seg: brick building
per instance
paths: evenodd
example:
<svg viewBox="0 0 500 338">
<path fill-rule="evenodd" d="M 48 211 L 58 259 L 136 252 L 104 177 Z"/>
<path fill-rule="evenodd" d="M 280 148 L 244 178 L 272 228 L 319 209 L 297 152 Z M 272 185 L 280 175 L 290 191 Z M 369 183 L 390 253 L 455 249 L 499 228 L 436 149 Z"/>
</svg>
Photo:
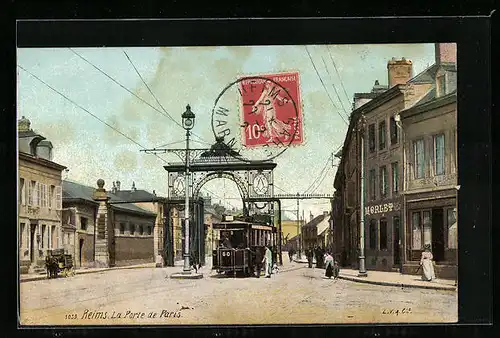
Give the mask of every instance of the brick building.
<svg viewBox="0 0 500 338">
<path fill-rule="evenodd" d="M 31 129 L 31 122 L 23 116 L 18 122 L 18 175 L 19 179 L 18 186 L 18 229 L 19 239 L 18 246 L 20 270 L 21 273 L 35 272 L 43 269 L 45 256 L 48 250 L 62 248 L 63 244 L 62 211 L 62 187 L 62 171 L 67 168 L 52 161 L 52 144 L 43 137 Z"/>
</svg>

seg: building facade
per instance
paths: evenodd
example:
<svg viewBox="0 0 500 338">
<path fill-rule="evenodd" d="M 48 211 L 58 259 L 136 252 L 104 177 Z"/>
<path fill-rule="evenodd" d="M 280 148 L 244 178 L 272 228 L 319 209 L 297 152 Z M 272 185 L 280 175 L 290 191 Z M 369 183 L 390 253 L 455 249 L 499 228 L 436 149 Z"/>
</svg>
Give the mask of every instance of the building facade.
<svg viewBox="0 0 500 338">
<path fill-rule="evenodd" d="M 124 199 L 124 194 L 119 194 L 107 192 L 109 198 L 108 207 L 108 222 L 106 238 L 108 242 L 109 266 L 119 266 L 143 263 L 155 263 L 155 225 L 158 220 L 158 214 L 148 210 Z M 75 236 L 68 236 L 64 243 L 65 247 L 72 248 L 76 268 L 94 266 L 96 259 L 96 237 L 98 232 L 95 226 L 98 212 L 99 204 L 94 200 L 93 196 L 96 189 L 76 182 L 63 181 L 63 205 L 66 216 L 64 220 L 65 227 L 74 229 Z M 154 209 L 158 207 L 151 203 L 148 208 Z M 128 196 L 129 201 L 134 200 L 133 196 Z"/>
<path fill-rule="evenodd" d="M 431 94 L 436 96 L 428 101 L 417 105 L 401 113 L 401 119 L 405 136 L 405 154 L 408 164 L 405 196 L 406 222 L 406 232 L 405 245 L 406 259 L 404 267 L 404 273 L 415 273 L 418 267 L 420 257 L 425 245 L 430 245 L 436 265 L 438 278 L 455 278 L 457 274 L 457 195 L 458 191 L 457 162 L 457 124 L 456 115 L 457 111 L 456 92 L 446 93 L 438 90 Z"/>
<path fill-rule="evenodd" d="M 31 129 L 30 121 L 23 117 L 18 123 L 18 140 L 19 144 L 18 161 L 18 225 L 19 243 L 18 241 L 20 273 L 34 272 L 44 267 L 44 261 L 48 250 L 63 248 L 62 209 L 62 171 L 67 168 L 52 161 L 52 144 Z"/>
</svg>

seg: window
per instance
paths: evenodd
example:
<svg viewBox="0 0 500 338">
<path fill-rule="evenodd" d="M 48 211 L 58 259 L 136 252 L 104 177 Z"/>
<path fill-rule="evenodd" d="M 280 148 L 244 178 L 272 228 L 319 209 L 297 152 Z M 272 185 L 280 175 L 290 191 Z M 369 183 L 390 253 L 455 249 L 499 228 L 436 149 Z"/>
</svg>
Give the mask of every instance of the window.
<svg viewBox="0 0 500 338">
<path fill-rule="evenodd" d="M 80 217 L 80 222 L 81 230 L 87 231 L 88 219 L 84 217 Z"/>
<path fill-rule="evenodd" d="M 25 193 L 24 178 L 20 178 L 19 181 L 19 192 L 18 201 L 21 205 L 25 205 Z"/>
<path fill-rule="evenodd" d="M 134 224 L 130 224 L 130 235 L 134 235 L 135 231 L 135 226 Z"/>
<path fill-rule="evenodd" d="M 371 153 L 375 151 L 375 126 L 376 125 L 373 124 L 369 125 L 369 130 L 368 128 L 369 134 L 369 152 Z"/>
<path fill-rule="evenodd" d="M 431 212 L 429 211 L 424 211 L 423 214 L 423 220 L 424 240 L 424 245 L 431 244 L 432 242 L 432 229 L 431 216 Z"/>
<path fill-rule="evenodd" d="M 412 215 L 412 249 L 417 250 L 423 249 L 422 248 L 422 238 L 420 212 L 413 212 Z"/>
<path fill-rule="evenodd" d="M 398 192 L 399 175 L 398 171 L 399 169 L 398 165 L 398 162 L 395 162 L 391 164 L 392 182 L 392 190 L 393 194 L 399 193 Z"/>
<path fill-rule="evenodd" d="M 38 182 L 36 184 L 37 199 L 37 203 L 35 205 L 39 207 L 41 206 L 42 194 L 42 184 Z"/>
<path fill-rule="evenodd" d="M 424 177 L 425 163 L 424 145 L 424 141 L 422 139 L 420 140 L 414 141 L 413 145 L 414 151 L 414 174 L 416 179 L 422 178 Z"/>
<path fill-rule="evenodd" d="M 387 195 L 388 186 L 387 175 L 387 170 L 386 166 L 382 166 L 381 168 L 380 166 L 380 194 L 381 198 L 385 198 Z"/>
<path fill-rule="evenodd" d="M 377 248 L 377 231 L 376 226 L 377 228 L 377 222 L 375 219 L 371 219 L 369 225 L 369 245 L 371 250 L 376 250 Z"/>
<path fill-rule="evenodd" d="M 57 247 L 57 239 L 56 226 L 52 226 L 51 231 L 51 245 L 50 247 L 51 249 Z"/>
<path fill-rule="evenodd" d="M 20 223 L 19 245 L 20 248 L 24 247 L 23 246 L 23 237 L 25 229 L 25 223 Z"/>
<path fill-rule="evenodd" d="M 55 187 L 56 186 L 52 185 L 50 187 L 48 199 L 48 208 L 50 208 L 50 209 L 54 207 L 55 188 Z"/>
<path fill-rule="evenodd" d="M 139 235 L 143 235 L 144 233 L 143 225 L 139 225 Z"/>
<path fill-rule="evenodd" d="M 125 232 L 125 223 L 120 223 L 119 229 L 119 233 L 122 234 L 126 233 Z"/>
<path fill-rule="evenodd" d="M 381 218 L 383 219 L 380 219 L 380 250 L 386 250 L 388 245 L 387 226 L 387 221 L 385 218 Z"/>
<path fill-rule="evenodd" d="M 398 128 L 394 117 L 391 117 L 390 120 L 390 131 L 391 145 L 397 144 L 398 142 Z"/>
<path fill-rule="evenodd" d="M 412 247 L 415 250 L 422 250 L 424 245 L 428 244 L 432 244 L 432 227 L 431 212 L 429 209 L 424 211 L 417 211 L 412 213 L 413 244 Z"/>
<path fill-rule="evenodd" d="M 375 200 L 376 198 L 376 184 L 375 179 L 376 181 L 376 176 L 375 169 L 371 169 L 369 172 L 369 184 L 370 198 L 371 200 Z"/>
<path fill-rule="evenodd" d="M 447 209 L 447 219 L 448 239 L 448 243 L 447 247 L 450 249 L 456 249 L 457 247 L 457 223 L 456 212 L 454 208 L 452 209 Z"/>
<path fill-rule="evenodd" d="M 56 186 L 55 193 L 55 201 L 57 211 L 62 209 L 62 187 L 60 186 Z"/>
<path fill-rule="evenodd" d="M 40 206 L 43 207 L 47 207 L 47 185 L 45 184 L 40 184 Z"/>
<path fill-rule="evenodd" d="M 444 152 L 445 151 L 444 144 L 444 134 L 442 134 L 434 136 L 434 169 L 435 175 L 442 175 L 445 173 Z"/>
<path fill-rule="evenodd" d="M 147 231 L 148 235 L 151 235 L 152 233 L 152 227 L 150 226 L 147 227 L 148 230 Z"/>
<path fill-rule="evenodd" d="M 379 150 L 381 150 L 385 149 L 386 145 L 386 123 L 385 121 L 381 121 L 379 124 Z"/>
<path fill-rule="evenodd" d="M 28 191 L 28 205 L 33 206 L 37 206 L 38 204 L 37 196 L 38 196 L 37 190 L 38 186 L 38 183 L 35 181 L 30 181 L 30 185 Z"/>
<path fill-rule="evenodd" d="M 44 244 L 46 236 L 45 237 L 46 229 L 46 225 L 42 225 L 41 241 L 41 247 L 44 248 Z"/>
</svg>

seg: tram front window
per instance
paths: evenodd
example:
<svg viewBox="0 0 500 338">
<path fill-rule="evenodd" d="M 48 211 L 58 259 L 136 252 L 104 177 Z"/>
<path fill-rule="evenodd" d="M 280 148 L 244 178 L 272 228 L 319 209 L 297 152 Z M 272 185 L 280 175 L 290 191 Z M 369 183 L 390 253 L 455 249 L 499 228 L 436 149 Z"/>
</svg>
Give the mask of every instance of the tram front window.
<svg viewBox="0 0 500 338">
<path fill-rule="evenodd" d="M 240 248 L 240 249 L 245 247 L 245 241 L 244 232 L 242 231 L 234 231 L 234 232 L 231 239 L 231 243 L 234 248 Z"/>
</svg>

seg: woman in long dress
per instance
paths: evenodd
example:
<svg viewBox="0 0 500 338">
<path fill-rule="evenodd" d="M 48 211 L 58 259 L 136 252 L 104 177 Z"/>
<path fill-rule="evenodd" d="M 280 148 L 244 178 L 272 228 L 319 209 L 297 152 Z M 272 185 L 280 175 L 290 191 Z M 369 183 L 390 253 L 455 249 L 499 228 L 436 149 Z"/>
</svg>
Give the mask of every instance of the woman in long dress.
<svg viewBox="0 0 500 338">
<path fill-rule="evenodd" d="M 429 246 L 428 244 L 424 246 L 424 250 L 422 253 L 420 264 L 422 267 L 423 274 L 422 276 L 422 280 L 427 281 L 431 281 L 435 279 L 435 275 L 433 263 L 433 256 L 432 254 L 430 244 Z"/>
<path fill-rule="evenodd" d="M 325 265 L 326 269 L 325 276 L 329 278 L 331 278 L 333 275 L 333 266 L 334 260 L 330 253 L 327 253 L 325 256 Z"/>
</svg>

